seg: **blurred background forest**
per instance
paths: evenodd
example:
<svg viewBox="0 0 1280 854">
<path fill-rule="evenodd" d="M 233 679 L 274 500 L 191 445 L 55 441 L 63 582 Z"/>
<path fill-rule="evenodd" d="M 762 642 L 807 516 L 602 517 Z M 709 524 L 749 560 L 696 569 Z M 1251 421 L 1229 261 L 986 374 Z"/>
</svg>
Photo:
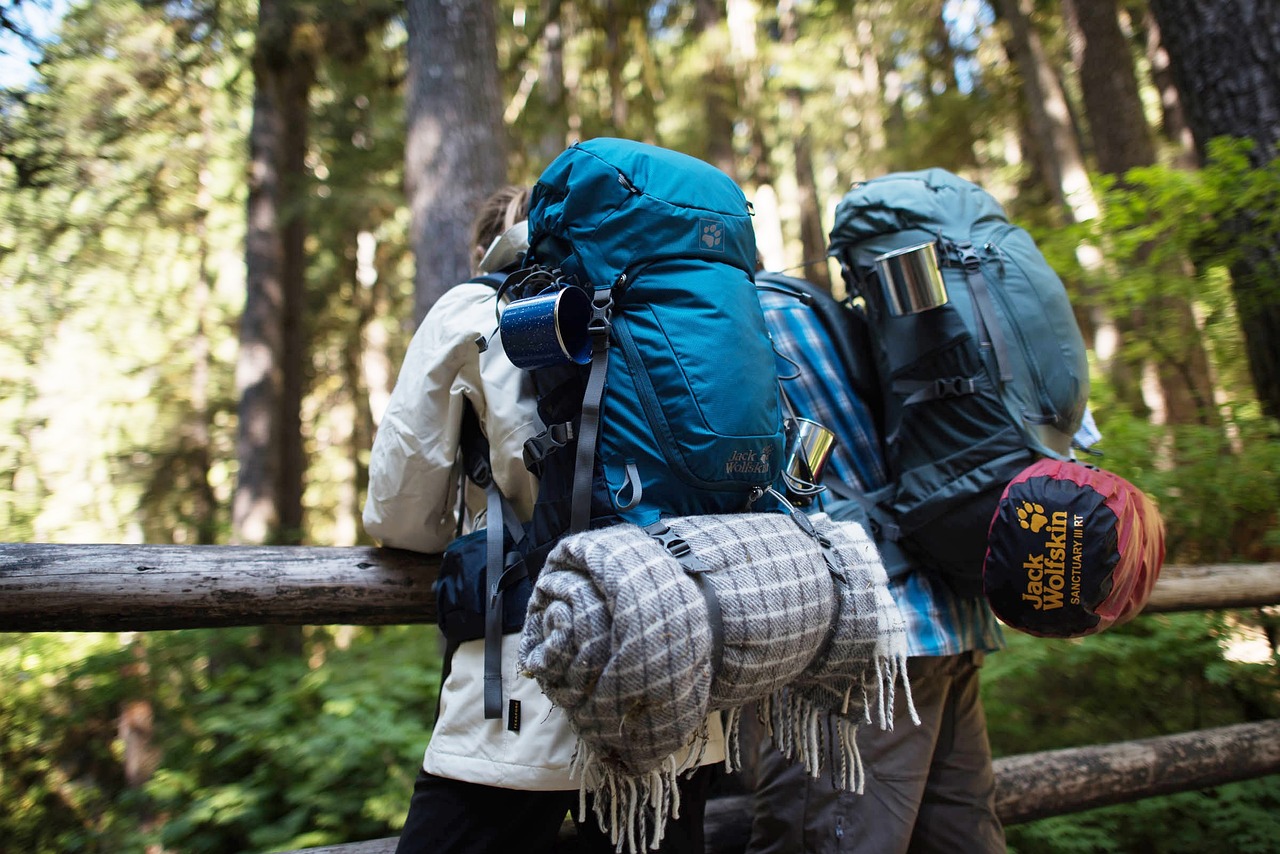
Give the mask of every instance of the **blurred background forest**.
<svg viewBox="0 0 1280 854">
<path fill-rule="evenodd" d="M 834 206 L 854 179 L 941 165 L 988 187 L 1035 236 L 1068 285 L 1090 348 L 1102 465 L 1136 482 L 1160 502 L 1172 564 L 1275 560 L 1280 551 L 1280 160 L 1280 12 L 1274 4 L 1231 0 L 554 0 L 409 0 L 0 0 L 0 540 L 12 542 L 367 544 L 359 522 L 370 441 L 412 331 L 434 299 L 468 272 L 466 228 L 476 199 L 505 181 L 531 181 L 568 142 L 606 134 L 644 140 L 702 157 L 735 177 L 754 204 L 765 263 L 841 289 L 822 251 Z M 433 716 L 439 663 L 433 626 L 331 626 L 111 634 L 0 634 L 0 852 L 262 852 L 389 836 L 398 830 Z M 1009 649 L 989 659 L 984 695 L 997 756 L 1280 717 L 1279 612 L 1275 609 L 1142 616 L 1128 626 L 1074 642 L 1009 636 Z M 1280 778 L 1269 778 L 1010 827 L 1011 849 L 1028 852 L 1280 850 Z"/>
</svg>

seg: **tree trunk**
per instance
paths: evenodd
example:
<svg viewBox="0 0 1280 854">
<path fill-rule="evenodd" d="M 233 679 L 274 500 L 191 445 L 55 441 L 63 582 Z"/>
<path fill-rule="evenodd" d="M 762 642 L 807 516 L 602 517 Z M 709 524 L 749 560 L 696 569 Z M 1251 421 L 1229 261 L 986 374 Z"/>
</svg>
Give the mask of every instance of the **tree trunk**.
<svg viewBox="0 0 1280 854">
<path fill-rule="evenodd" d="M 1013 61 L 1020 74 L 1028 120 L 1034 139 L 1039 143 L 1032 150 L 1039 157 L 1038 166 L 1053 200 L 1068 222 L 1081 222 L 1097 216 L 1097 205 L 1072 123 L 1066 97 L 1030 18 L 1031 0 L 999 0 L 999 11 L 1008 23 L 1012 40 L 1009 46 Z"/>
<path fill-rule="evenodd" d="M 780 270 L 786 265 L 785 242 L 779 212 L 771 145 L 768 138 L 767 121 L 775 112 L 766 106 L 764 77 L 759 48 L 759 29 L 756 4 L 750 0 L 728 0 L 726 8 L 734 76 L 741 90 L 739 116 L 748 123 L 747 135 L 748 146 L 745 158 L 743 186 L 753 204 L 756 216 L 755 228 L 758 256 L 765 269 Z"/>
<path fill-rule="evenodd" d="M 418 325 L 439 296 L 470 275 L 472 249 L 468 230 L 477 206 L 487 195 L 507 181 L 505 132 L 498 76 L 494 4 L 480 0 L 408 0 L 408 61 L 406 181 L 411 217 L 411 243 L 416 263 L 414 317 Z"/>
<path fill-rule="evenodd" d="M 1176 148 L 1174 161 L 1180 168 L 1195 169 L 1201 164 L 1195 149 L 1194 138 L 1188 126 L 1178 91 L 1171 72 L 1168 53 L 1163 44 L 1158 25 L 1148 9 L 1143 12 L 1141 23 L 1145 40 L 1145 50 L 1150 70 L 1152 84 L 1160 96 L 1162 120 L 1159 129 L 1161 136 Z"/>
<path fill-rule="evenodd" d="M 704 54 L 710 52 L 711 70 L 707 76 L 703 103 L 706 146 L 704 158 L 737 182 L 739 177 L 734 145 L 734 123 L 739 113 L 737 101 L 737 82 L 723 50 L 720 46 L 719 31 L 725 20 L 724 0 L 697 0 L 695 5 L 694 24 L 699 39 L 704 45 L 715 45 L 709 52 L 704 46 Z"/>
<path fill-rule="evenodd" d="M 284 0 L 263 0 L 260 6 L 257 44 L 253 61 L 255 77 L 254 113 L 250 133 L 250 178 L 246 243 L 246 301 L 241 323 L 237 386 L 240 395 L 237 452 L 240 468 L 233 504 L 233 540 L 245 543 L 298 542 L 302 531 L 302 485 L 304 462 L 300 424 L 304 353 L 305 193 L 308 94 L 314 79 L 314 57 L 297 47 L 294 7 Z"/>
<path fill-rule="evenodd" d="M 790 127 L 799 212 L 802 259 L 805 265 L 802 276 L 831 292 L 831 280 L 826 252 L 827 243 L 825 230 L 822 223 L 822 207 L 817 188 L 811 145 L 803 113 L 803 94 L 799 88 L 790 87 L 785 94 Z M 782 30 L 782 43 L 793 46 L 798 36 L 798 14 L 793 3 L 788 1 L 780 4 L 780 22 Z"/>
<path fill-rule="evenodd" d="M 1062 4 L 1073 60 L 1079 74 L 1083 101 L 1099 170 L 1122 181 L 1129 169 L 1156 164 L 1157 158 L 1153 137 L 1144 116 L 1136 72 L 1125 35 L 1121 29 L 1115 0 L 1063 0 Z M 1148 300 L 1141 310 L 1130 315 L 1132 323 L 1120 333 L 1128 338 L 1133 335 L 1150 339 L 1161 356 L 1154 361 L 1167 424 L 1217 423 L 1209 362 L 1190 302 L 1179 294 L 1165 293 Z M 1169 270 L 1167 281 L 1183 280 L 1189 265 Z M 1121 367 L 1112 377 L 1129 379 L 1127 368 Z M 1139 251 L 1138 261 L 1145 263 L 1151 247 Z M 1117 391 L 1125 387 L 1117 381 Z"/>
<path fill-rule="evenodd" d="M 211 348 L 207 327 L 212 288 L 208 226 L 208 212 L 213 209 L 213 175 L 208 163 L 208 155 L 214 144 L 212 111 L 206 104 L 201 113 L 203 152 L 198 176 L 197 207 L 195 229 L 198 246 L 198 271 L 192 308 L 196 318 L 196 327 L 192 343 L 191 410 L 187 439 L 191 446 L 190 453 L 182 455 L 189 467 L 189 487 L 192 491 L 194 505 L 192 523 L 195 528 L 195 543 L 203 545 L 214 544 L 217 534 L 217 500 L 210 480 L 211 454 L 209 393 L 211 369 Z"/>
<path fill-rule="evenodd" d="M 1280 4 L 1270 0 L 1151 0 L 1150 5 L 1170 58 L 1170 65 L 1201 159 L 1210 140 L 1221 135 L 1249 139 L 1255 144 L 1250 161 L 1259 168 L 1276 158 L 1280 134 Z M 1240 210 L 1232 221 L 1220 224 L 1239 246 L 1240 258 L 1231 267 L 1234 295 L 1243 331 L 1252 379 L 1265 413 L 1280 419 L 1280 299 L 1276 299 L 1276 282 L 1280 280 L 1280 234 L 1259 232 L 1255 212 Z"/>
</svg>

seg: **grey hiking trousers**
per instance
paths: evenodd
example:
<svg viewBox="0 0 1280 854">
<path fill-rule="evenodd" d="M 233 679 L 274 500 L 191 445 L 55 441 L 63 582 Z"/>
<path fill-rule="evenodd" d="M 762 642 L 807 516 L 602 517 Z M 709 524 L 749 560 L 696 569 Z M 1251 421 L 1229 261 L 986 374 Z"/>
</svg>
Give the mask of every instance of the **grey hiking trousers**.
<svg viewBox="0 0 1280 854">
<path fill-rule="evenodd" d="M 986 854 L 1005 851 L 1004 833 L 994 810 L 994 780 L 985 717 L 979 694 L 979 669 L 984 654 L 976 652 L 951 656 L 910 658 L 907 668 L 921 726 L 912 724 L 900 691 L 892 731 L 868 723 L 859 729 L 858 746 L 866 772 L 865 792 L 859 795 L 833 789 L 826 761 L 818 779 L 807 777 L 802 766 L 787 761 L 761 733 L 754 738 L 757 749 L 753 825 L 748 854 L 848 854 L 891 854 L 924 852 Z M 749 751 L 744 731 L 743 753 Z"/>
</svg>

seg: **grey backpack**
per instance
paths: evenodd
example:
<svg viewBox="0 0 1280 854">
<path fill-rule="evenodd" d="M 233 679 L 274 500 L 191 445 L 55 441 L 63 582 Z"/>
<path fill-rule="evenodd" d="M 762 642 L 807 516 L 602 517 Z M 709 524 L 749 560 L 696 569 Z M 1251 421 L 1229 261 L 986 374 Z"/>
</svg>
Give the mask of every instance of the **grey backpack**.
<svg viewBox="0 0 1280 854">
<path fill-rule="evenodd" d="M 1026 231 L 1010 222 L 996 199 L 976 185 L 941 169 L 890 174 L 854 185 L 838 205 L 828 253 L 839 261 L 851 296 L 867 317 L 882 394 L 881 409 L 890 484 L 870 495 L 867 507 L 879 537 L 899 544 L 925 570 L 937 573 L 960 595 L 978 595 L 991 520 L 1002 490 L 1024 468 L 1042 457 L 1066 459 L 1085 412 L 1089 388 L 1085 346 L 1064 287 Z"/>
</svg>

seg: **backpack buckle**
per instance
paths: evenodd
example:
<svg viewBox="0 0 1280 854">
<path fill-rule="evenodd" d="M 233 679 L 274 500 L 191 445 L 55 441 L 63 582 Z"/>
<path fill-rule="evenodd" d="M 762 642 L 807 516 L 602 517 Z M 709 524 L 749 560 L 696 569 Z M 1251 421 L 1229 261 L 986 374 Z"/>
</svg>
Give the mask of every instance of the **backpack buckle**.
<svg viewBox="0 0 1280 854">
<path fill-rule="evenodd" d="M 542 464 L 546 457 L 556 452 L 574 438 L 574 430 L 571 421 L 552 425 L 540 433 L 525 441 L 523 448 L 523 461 L 527 470 L 541 477 Z"/>
<path fill-rule="evenodd" d="M 659 521 L 644 527 L 644 532 L 659 542 L 687 573 L 696 574 L 709 571 L 708 567 L 699 559 L 687 542 L 674 532 L 663 522 Z"/>
<path fill-rule="evenodd" d="M 487 459 L 483 459 L 477 456 L 466 460 L 466 475 L 475 485 L 481 488 L 487 488 L 492 481 L 492 471 Z"/>
<path fill-rule="evenodd" d="M 940 378 L 934 381 L 934 398 L 945 398 L 962 396 L 974 393 L 976 389 L 976 381 L 971 377 L 954 377 L 950 378 Z"/>
<path fill-rule="evenodd" d="M 592 313 L 587 325 L 587 331 L 594 341 L 600 340 L 602 336 L 606 341 L 611 329 L 611 317 L 614 304 L 611 287 L 609 288 L 600 288 L 595 291 L 591 303 Z"/>
</svg>

